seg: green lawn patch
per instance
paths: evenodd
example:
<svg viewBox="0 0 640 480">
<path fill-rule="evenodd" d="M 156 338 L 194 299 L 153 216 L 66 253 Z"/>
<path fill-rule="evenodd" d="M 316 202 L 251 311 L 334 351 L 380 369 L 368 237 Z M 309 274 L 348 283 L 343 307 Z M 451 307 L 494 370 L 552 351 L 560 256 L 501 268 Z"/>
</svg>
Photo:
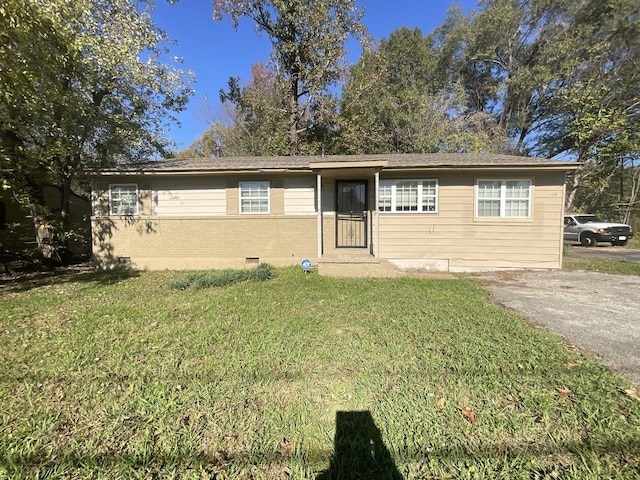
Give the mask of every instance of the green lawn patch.
<svg viewBox="0 0 640 480">
<path fill-rule="evenodd" d="M 243 282 L 215 289 L 171 289 L 169 285 L 185 276 L 179 272 L 142 272 L 134 276 L 99 274 L 45 279 L 40 286 L 0 294 L 0 317 L 2 321 L 0 379 L 0 478 L 148 478 L 331 479 L 347 472 L 354 478 L 531 478 L 638 478 L 640 458 L 640 403 L 624 392 L 632 387 L 625 379 L 569 348 L 559 339 L 526 323 L 522 318 L 490 302 L 477 282 L 465 279 L 332 279 L 288 267 L 268 282 Z"/>
<path fill-rule="evenodd" d="M 563 270 L 585 270 L 605 273 L 625 275 L 640 275 L 640 264 L 638 263 L 595 257 L 587 255 L 581 255 L 578 253 L 573 252 L 563 256 Z"/>
</svg>

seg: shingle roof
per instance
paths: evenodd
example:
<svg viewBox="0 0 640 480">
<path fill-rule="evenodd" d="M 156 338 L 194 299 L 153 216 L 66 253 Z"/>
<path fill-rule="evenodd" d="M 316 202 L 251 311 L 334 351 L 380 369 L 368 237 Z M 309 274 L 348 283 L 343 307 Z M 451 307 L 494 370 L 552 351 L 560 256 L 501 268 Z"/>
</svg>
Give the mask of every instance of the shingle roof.
<svg viewBox="0 0 640 480">
<path fill-rule="evenodd" d="M 551 167 L 573 169 L 578 164 L 570 162 L 512 155 L 490 154 L 434 153 L 432 154 L 390 154 L 356 155 L 298 156 L 252 157 L 187 158 L 159 160 L 133 164 L 125 164 L 101 171 L 105 173 L 126 172 L 204 172 L 227 171 L 300 170 L 311 170 L 311 164 L 316 163 L 327 164 L 345 162 L 349 162 L 351 166 L 377 161 L 388 161 L 388 166 L 384 169 L 405 168 L 468 168 L 491 167 Z"/>
</svg>

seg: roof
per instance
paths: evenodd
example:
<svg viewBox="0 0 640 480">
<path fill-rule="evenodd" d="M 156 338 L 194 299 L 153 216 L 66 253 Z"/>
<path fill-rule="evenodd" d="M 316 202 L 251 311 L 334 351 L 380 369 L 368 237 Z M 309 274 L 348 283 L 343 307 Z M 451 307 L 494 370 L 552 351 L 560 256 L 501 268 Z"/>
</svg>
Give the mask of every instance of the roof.
<svg viewBox="0 0 640 480">
<path fill-rule="evenodd" d="M 309 171 L 322 168 L 351 168 L 377 166 L 386 169 L 485 168 L 489 167 L 502 168 L 549 168 L 571 170 L 577 167 L 577 163 L 571 162 L 513 155 L 491 154 L 431 153 L 429 154 L 388 154 L 354 155 L 301 156 L 247 157 L 189 158 L 168 159 L 131 164 L 122 164 L 116 167 L 98 170 L 98 173 L 106 174 L 129 173 L 162 173 L 185 172 L 197 173 L 215 172 L 289 170 L 298 171 Z"/>
</svg>

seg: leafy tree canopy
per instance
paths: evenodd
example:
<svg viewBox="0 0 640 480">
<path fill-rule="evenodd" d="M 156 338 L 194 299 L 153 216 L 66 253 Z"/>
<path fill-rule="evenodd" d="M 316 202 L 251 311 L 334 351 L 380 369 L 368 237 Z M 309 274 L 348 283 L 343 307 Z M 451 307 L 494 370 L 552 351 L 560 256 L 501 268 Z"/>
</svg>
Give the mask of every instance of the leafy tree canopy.
<svg viewBox="0 0 640 480">
<path fill-rule="evenodd" d="M 163 61 L 167 51 L 167 37 L 152 23 L 148 9 L 140 10 L 131 0 L 5 0 L 0 9 L 0 151 L 0 167 L 3 179 L 30 209 L 37 232 L 44 231 L 43 226 L 58 226 L 57 232 L 62 239 L 67 224 L 70 191 L 82 169 L 122 161 L 131 161 L 164 152 L 167 142 L 164 132 L 174 113 L 183 109 L 190 94 L 191 74 Z M 61 204 L 54 214 L 45 207 L 42 191 L 47 183 L 61 190 Z"/>
<path fill-rule="evenodd" d="M 283 105 L 286 116 L 289 146 L 288 154 L 299 153 L 299 136 L 325 121 L 323 115 L 332 110 L 331 97 L 327 89 L 341 80 L 345 67 L 346 42 L 351 37 L 361 38 L 365 28 L 361 25 L 362 11 L 356 7 L 356 0 L 295 0 L 291 1 L 275 0 L 214 0 L 214 20 L 229 16 L 236 26 L 243 17 L 253 22 L 257 31 L 268 36 L 272 44 L 271 60 L 275 71 L 279 89 L 283 96 Z"/>
</svg>

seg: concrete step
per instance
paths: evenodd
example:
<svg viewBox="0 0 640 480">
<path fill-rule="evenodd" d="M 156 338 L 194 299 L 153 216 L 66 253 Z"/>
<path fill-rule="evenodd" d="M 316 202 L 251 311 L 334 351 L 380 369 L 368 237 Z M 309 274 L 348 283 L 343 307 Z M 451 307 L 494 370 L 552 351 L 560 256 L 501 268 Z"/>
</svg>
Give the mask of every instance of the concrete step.
<svg viewBox="0 0 640 480">
<path fill-rule="evenodd" d="M 324 257 L 318 261 L 318 271 L 320 275 L 335 277 L 361 278 L 365 277 L 374 278 L 392 278 L 406 275 L 387 260 L 371 257 L 352 256 L 348 258 L 340 254 L 340 258 L 333 256 L 328 258 Z"/>
</svg>

